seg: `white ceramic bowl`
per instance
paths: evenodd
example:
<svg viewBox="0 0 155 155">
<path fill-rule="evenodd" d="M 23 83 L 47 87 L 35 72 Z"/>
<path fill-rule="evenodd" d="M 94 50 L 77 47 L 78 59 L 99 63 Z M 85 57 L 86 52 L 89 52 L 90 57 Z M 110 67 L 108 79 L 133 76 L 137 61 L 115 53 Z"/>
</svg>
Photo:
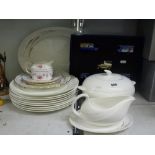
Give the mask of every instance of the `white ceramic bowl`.
<svg viewBox="0 0 155 155">
<path fill-rule="evenodd" d="M 81 87 L 80 85 L 78 88 L 91 97 L 107 97 L 124 96 L 133 96 L 135 92 L 135 86 L 134 88 L 135 83 L 136 82 L 132 81 L 128 78 L 124 76 L 119 74 L 115 74 L 108 70 L 105 70 L 106 73 L 95 74 L 90 76 L 84 80 L 84 81 Z"/>
</svg>

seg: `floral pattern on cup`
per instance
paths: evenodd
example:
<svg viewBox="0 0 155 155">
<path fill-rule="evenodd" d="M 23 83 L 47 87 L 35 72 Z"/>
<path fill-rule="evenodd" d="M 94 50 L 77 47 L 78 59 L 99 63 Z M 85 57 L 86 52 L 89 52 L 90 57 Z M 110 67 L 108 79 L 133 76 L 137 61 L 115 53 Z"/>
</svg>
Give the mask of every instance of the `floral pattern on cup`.
<svg viewBox="0 0 155 155">
<path fill-rule="evenodd" d="M 34 64 L 31 66 L 30 71 L 28 69 L 26 70 L 29 75 L 31 75 L 32 79 L 34 80 L 47 81 L 52 79 L 53 75 L 53 67 L 51 65 L 52 62 L 50 62 L 48 63 L 40 64 L 42 63 L 37 64 Z"/>
<path fill-rule="evenodd" d="M 40 72 L 36 71 L 37 72 L 33 72 L 33 74 L 31 74 L 33 80 L 44 80 L 42 81 L 46 80 L 44 81 L 48 80 L 51 80 L 52 78 L 52 72 L 48 71 L 44 71 Z"/>
</svg>

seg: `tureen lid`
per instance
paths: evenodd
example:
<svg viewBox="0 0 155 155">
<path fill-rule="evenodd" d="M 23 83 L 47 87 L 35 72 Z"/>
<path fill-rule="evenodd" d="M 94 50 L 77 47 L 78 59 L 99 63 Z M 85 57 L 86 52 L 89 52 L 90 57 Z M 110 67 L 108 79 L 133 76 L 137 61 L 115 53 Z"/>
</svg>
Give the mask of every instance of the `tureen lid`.
<svg viewBox="0 0 155 155">
<path fill-rule="evenodd" d="M 105 70 L 104 69 L 105 73 L 95 74 L 94 77 L 95 78 L 98 80 L 111 81 L 122 80 L 122 76 L 119 74 L 112 73 L 110 70 Z"/>
<path fill-rule="evenodd" d="M 120 91 L 124 91 L 130 89 L 135 83 L 135 82 L 130 80 L 130 79 L 125 76 L 119 74 L 113 73 L 109 70 L 105 70 L 104 69 L 105 73 L 101 73 L 92 75 L 86 78 L 84 81 L 82 86 L 88 91 L 102 92 L 101 91 L 107 92 L 111 93 L 109 92 Z"/>
</svg>

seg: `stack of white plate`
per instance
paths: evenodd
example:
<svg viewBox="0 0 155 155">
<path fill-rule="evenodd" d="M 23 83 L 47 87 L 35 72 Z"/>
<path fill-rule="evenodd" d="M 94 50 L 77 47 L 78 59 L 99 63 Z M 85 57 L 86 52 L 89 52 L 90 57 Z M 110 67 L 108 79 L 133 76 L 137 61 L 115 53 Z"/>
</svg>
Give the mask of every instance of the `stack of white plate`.
<svg viewBox="0 0 155 155">
<path fill-rule="evenodd" d="M 62 109 L 71 105 L 75 98 L 76 92 L 79 82 L 77 78 L 66 73 L 63 73 L 55 75 L 52 80 L 44 82 L 40 82 L 32 80 L 28 75 L 22 74 L 17 76 L 10 84 L 10 90 L 9 92 L 10 98 L 13 104 L 18 108 L 26 111 L 37 112 L 47 112 L 54 111 Z"/>
</svg>

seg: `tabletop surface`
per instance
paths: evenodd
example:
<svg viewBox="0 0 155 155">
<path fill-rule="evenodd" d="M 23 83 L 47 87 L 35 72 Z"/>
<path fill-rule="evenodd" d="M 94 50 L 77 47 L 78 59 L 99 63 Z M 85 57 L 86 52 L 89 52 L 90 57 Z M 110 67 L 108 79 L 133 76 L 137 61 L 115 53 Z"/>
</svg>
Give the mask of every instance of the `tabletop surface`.
<svg viewBox="0 0 155 155">
<path fill-rule="evenodd" d="M 64 109 L 57 111 L 49 113 L 32 113 L 23 111 L 18 109 L 10 102 L 9 102 L 4 105 L 0 107 L 0 135 L 72 135 L 73 133 L 73 128 L 71 124 L 69 122 L 69 117 L 71 113 L 71 108 L 70 106 Z M 129 110 L 129 114 L 133 115 L 134 122 L 132 126 L 128 129 L 124 131 L 118 133 L 114 133 L 112 134 L 127 135 L 151 135 L 155 134 L 155 102 L 149 102 L 145 100 L 142 96 L 137 93 L 135 96 L 136 97 L 136 101 L 132 104 Z M 83 132 L 83 134 L 92 135 L 97 133 Z"/>
</svg>

